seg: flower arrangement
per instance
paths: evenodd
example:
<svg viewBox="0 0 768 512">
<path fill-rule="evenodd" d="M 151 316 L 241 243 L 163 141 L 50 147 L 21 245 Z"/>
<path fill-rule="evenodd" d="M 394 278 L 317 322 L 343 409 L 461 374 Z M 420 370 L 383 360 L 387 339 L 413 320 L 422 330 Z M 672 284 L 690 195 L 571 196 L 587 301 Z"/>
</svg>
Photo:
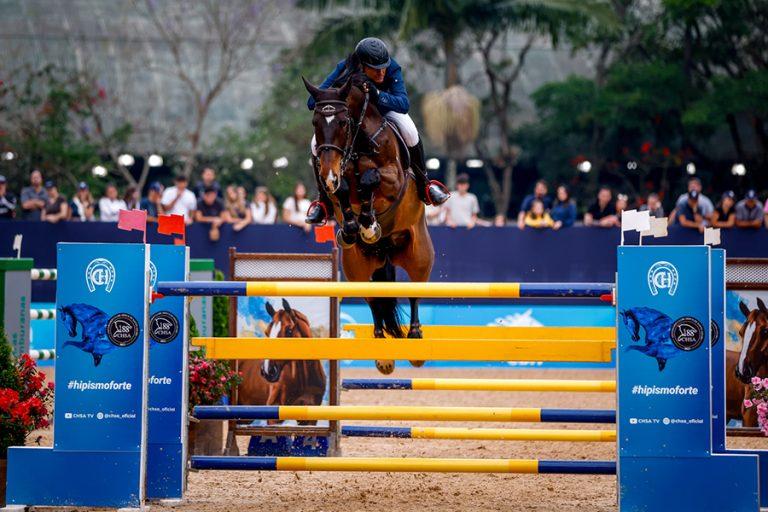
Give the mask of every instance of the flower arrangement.
<svg viewBox="0 0 768 512">
<path fill-rule="evenodd" d="M 189 354 L 189 408 L 199 405 L 213 405 L 219 403 L 222 397 L 230 393 L 232 388 L 243 382 L 240 374 L 232 369 L 228 361 L 222 360 L 209 360 L 204 357 L 203 351 L 194 351 Z"/>
<path fill-rule="evenodd" d="M 0 332 L 0 459 L 5 457 L 9 446 L 23 446 L 28 435 L 36 429 L 49 427 L 54 386 L 53 382 L 45 383 L 45 374 L 39 371 L 34 360 L 25 354 L 16 360 L 12 357 L 10 346 Z"/>
<path fill-rule="evenodd" d="M 755 408 L 758 416 L 758 425 L 763 433 L 768 437 L 768 378 L 752 377 L 751 382 L 752 390 L 751 388 L 750 397 L 744 400 L 744 408 Z"/>
</svg>

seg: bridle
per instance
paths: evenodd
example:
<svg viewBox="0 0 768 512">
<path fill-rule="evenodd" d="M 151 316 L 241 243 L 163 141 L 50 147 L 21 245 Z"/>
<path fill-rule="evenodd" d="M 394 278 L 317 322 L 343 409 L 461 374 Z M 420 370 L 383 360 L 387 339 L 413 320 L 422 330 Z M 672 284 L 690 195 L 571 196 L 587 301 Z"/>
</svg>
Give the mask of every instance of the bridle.
<svg viewBox="0 0 768 512">
<path fill-rule="evenodd" d="M 354 147 L 354 143 L 361 129 L 369 103 L 369 94 L 366 87 L 363 105 L 359 118 L 356 122 L 349 116 L 347 116 L 345 125 L 346 137 L 345 147 L 343 148 L 337 145 L 328 143 L 317 145 L 316 150 L 319 155 L 322 152 L 331 150 L 340 152 L 342 156 L 340 167 L 342 177 L 349 162 L 357 159 L 357 155 L 353 151 Z M 323 100 L 316 103 L 314 112 L 325 117 L 337 115 L 341 113 L 348 113 L 349 109 L 345 100 Z M 341 183 L 341 178 L 337 185 L 337 190 Z"/>
</svg>

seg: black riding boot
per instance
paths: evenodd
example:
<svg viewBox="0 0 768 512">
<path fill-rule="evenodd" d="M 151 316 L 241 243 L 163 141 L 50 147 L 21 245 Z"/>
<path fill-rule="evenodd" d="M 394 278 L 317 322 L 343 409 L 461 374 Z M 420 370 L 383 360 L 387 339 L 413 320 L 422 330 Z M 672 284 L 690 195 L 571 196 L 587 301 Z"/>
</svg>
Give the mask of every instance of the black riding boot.
<svg viewBox="0 0 768 512">
<path fill-rule="evenodd" d="M 450 197 L 450 193 L 443 184 L 435 180 L 429 180 L 427 174 L 423 145 L 421 139 L 414 147 L 408 148 L 410 157 L 411 168 L 414 174 L 419 197 L 426 205 L 441 205 Z"/>
<path fill-rule="evenodd" d="M 314 173 L 318 192 L 318 198 L 312 202 L 306 214 L 306 222 L 309 224 L 324 224 L 332 215 L 333 209 L 333 205 L 323 185 L 320 180 L 317 165 L 317 157 L 312 157 Z"/>
</svg>

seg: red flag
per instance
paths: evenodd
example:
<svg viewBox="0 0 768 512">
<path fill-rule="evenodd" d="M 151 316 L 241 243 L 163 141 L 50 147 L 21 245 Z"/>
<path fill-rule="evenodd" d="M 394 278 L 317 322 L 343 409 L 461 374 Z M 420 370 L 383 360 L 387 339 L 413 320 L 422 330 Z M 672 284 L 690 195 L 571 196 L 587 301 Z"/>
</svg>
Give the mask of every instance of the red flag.
<svg viewBox="0 0 768 512">
<path fill-rule="evenodd" d="M 329 225 L 322 226 L 318 226 L 314 228 L 315 236 L 315 241 L 318 243 L 332 242 L 335 248 L 336 246 L 336 238 L 333 226 Z"/>
<path fill-rule="evenodd" d="M 147 212 L 143 210 L 134 209 L 132 210 L 121 210 L 119 211 L 118 226 L 117 224 L 118 229 L 129 231 L 135 230 L 143 232 L 143 242 L 146 243 L 146 234 Z"/>
<path fill-rule="evenodd" d="M 181 239 L 175 239 L 174 244 L 179 245 L 185 245 L 185 227 L 184 216 L 172 214 L 173 215 L 159 215 L 158 220 L 158 233 L 168 235 L 174 235 L 176 234 L 181 235 Z"/>
</svg>

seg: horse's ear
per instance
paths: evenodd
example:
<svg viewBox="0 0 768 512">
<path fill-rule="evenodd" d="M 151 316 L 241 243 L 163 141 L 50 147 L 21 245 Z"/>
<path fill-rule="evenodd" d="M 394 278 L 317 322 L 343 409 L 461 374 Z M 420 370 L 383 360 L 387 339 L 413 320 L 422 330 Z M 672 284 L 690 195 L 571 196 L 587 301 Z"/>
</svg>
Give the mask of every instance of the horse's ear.
<svg viewBox="0 0 768 512">
<path fill-rule="evenodd" d="M 740 301 L 739 304 L 739 308 L 743 315 L 747 318 L 749 317 L 750 311 L 746 304 L 742 301 Z"/>
<path fill-rule="evenodd" d="M 768 314 L 768 309 L 765 304 L 761 298 L 757 298 L 757 303 L 758 307 L 763 313 Z"/>
<path fill-rule="evenodd" d="M 290 305 L 287 300 L 283 298 L 282 301 L 283 309 L 289 313 L 290 315 L 292 312 L 292 310 Z"/>
<path fill-rule="evenodd" d="M 276 312 L 274 308 L 271 303 L 267 301 L 266 303 L 265 301 L 265 309 L 268 314 L 270 317 L 274 317 L 276 313 Z"/>
<path fill-rule="evenodd" d="M 341 98 L 346 99 L 349 94 L 351 90 L 352 83 L 352 79 L 351 78 L 346 81 L 346 83 L 340 88 L 339 89 L 339 93 L 341 97 Z"/>
<path fill-rule="evenodd" d="M 316 98 L 320 91 L 320 89 L 312 84 L 302 76 L 303 77 L 301 77 L 305 87 L 309 93 L 313 98 Z"/>
</svg>

